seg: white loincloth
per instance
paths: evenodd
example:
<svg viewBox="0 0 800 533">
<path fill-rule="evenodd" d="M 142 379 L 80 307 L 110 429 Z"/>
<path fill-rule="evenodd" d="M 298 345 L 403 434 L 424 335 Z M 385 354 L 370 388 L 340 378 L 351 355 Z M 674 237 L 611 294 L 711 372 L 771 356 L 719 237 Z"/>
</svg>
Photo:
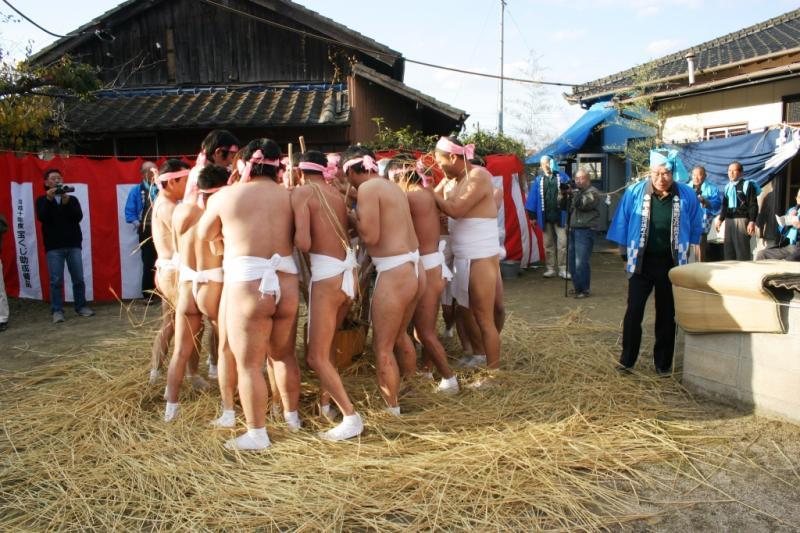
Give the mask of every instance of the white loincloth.
<svg viewBox="0 0 800 533">
<path fill-rule="evenodd" d="M 471 261 L 495 256 L 500 254 L 499 235 L 496 218 L 466 218 L 462 219 L 453 219 L 451 226 L 451 244 L 454 256 L 454 278 L 452 282 L 453 295 L 460 306 L 469 307 L 469 278 Z"/>
<path fill-rule="evenodd" d="M 311 270 L 311 281 L 310 286 L 313 286 L 313 282 L 320 281 L 345 273 L 342 278 L 341 290 L 351 299 L 355 299 L 355 286 L 353 276 L 353 271 L 357 268 L 358 264 L 352 249 L 348 249 L 345 259 L 341 260 L 330 256 L 319 254 L 309 254 Z"/>
<path fill-rule="evenodd" d="M 196 301 L 199 285 L 202 284 L 212 281 L 219 282 L 224 282 L 223 268 L 219 267 L 212 269 L 196 271 L 184 264 L 181 264 L 179 270 L 179 282 L 192 282 L 192 293 Z"/>
<path fill-rule="evenodd" d="M 446 240 L 440 239 L 438 247 L 438 251 L 430 254 L 422 255 L 420 258 L 422 262 L 424 270 L 430 270 L 435 268 L 441 266 L 441 277 L 449 281 L 453 278 L 453 274 L 447 264 L 444 252 L 448 244 Z"/>
<path fill-rule="evenodd" d="M 155 263 L 155 267 L 157 271 L 174 271 L 180 269 L 180 255 L 176 251 L 170 259 L 157 258 Z"/>
<path fill-rule="evenodd" d="M 381 273 L 398 267 L 406 263 L 413 263 L 415 270 L 415 275 L 419 277 L 418 264 L 420 258 L 419 251 L 417 249 L 413 252 L 406 253 L 393 256 L 381 257 L 372 257 L 372 261 L 375 266 L 377 274 L 375 285 L 377 285 Z"/>
<path fill-rule="evenodd" d="M 321 281 L 342 274 L 341 290 L 352 300 L 355 298 L 355 285 L 353 273 L 358 266 L 354 253 L 352 249 L 348 249 L 346 253 L 346 257 L 342 260 L 329 256 L 321 254 L 309 254 L 311 274 L 308 293 L 308 316 L 307 320 L 308 326 L 308 335 L 311 331 L 311 319 L 312 293 L 314 282 Z"/>
<path fill-rule="evenodd" d="M 241 256 L 229 259 L 225 257 L 223 264 L 225 282 L 242 282 L 260 279 L 259 291 L 263 294 L 275 294 L 276 304 L 280 302 L 281 293 L 279 279 L 276 272 L 281 272 L 298 275 L 298 270 L 293 257 L 274 254 L 270 259 L 252 256 Z"/>
</svg>

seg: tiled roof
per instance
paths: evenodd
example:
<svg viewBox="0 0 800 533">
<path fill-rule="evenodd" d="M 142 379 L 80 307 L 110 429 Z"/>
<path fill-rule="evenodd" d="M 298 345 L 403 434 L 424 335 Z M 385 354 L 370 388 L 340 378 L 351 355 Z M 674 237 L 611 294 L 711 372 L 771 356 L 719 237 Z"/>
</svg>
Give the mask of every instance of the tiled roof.
<svg viewBox="0 0 800 533">
<path fill-rule="evenodd" d="M 67 123 L 70 129 L 82 133 L 93 133 L 224 127 L 321 126 L 348 125 L 350 111 L 347 91 L 344 85 L 306 85 L 301 86 L 236 88 L 156 89 L 101 93 L 96 99 L 76 103 L 67 110 Z"/>
<path fill-rule="evenodd" d="M 582 100 L 589 104 L 599 95 L 630 87 L 635 84 L 639 72 L 647 72 L 650 79 L 659 80 L 686 73 L 687 69 L 686 55 L 694 52 L 696 69 L 699 73 L 706 69 L 722 66 L 798 48 L 800 44 L 800 8 L 793 11 L 738 31 L 655 60 L 638 67 L 630 69 L 578 86 L 574 86 L 572 94 L 566 96 L 569 101 L 576 102 Z"/>
<path fill-rule="evenodd" d="M 355 64 L 353 67 L 353 74 L 357 76 L 365 78 L 405 97 L 423 106 L 433 110 L 459 122 L 463 122 L 468 116 L 466 111 L 456 108 L 438 100 L 417 90 L 412 88 L 404 83 L 382 74 L 361 64 Z"/>
</svg>

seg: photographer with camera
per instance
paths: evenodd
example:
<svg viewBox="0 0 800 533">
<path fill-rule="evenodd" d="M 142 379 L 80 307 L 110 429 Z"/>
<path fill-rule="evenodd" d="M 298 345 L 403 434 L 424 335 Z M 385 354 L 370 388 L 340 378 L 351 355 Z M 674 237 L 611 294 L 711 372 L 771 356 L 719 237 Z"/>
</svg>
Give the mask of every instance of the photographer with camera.
<svg viewBox="0 0 800 533">
<path fill-rule="evenodd" d="M 590 279 L 591 275 L 590 262 L 594 241 L 594 234 L 600 218 L 598 207 L 600 200 L 600 192 L 591 183 L 591 178 L 585 170 L 581 169 L 575 175 L 575 188 L 572 195 L 569 226 L 568 256 L 569 266 L 576 298 L 580 299 L 588 297 L 590 293 Z"/>
<path fill-rule="evenodd" d="M 83 215 L 81 207 L 77 198 L 68 194 L 75 189 L 63 184 L 63 176 L 59 170 L 51 168 L 46 170 L 44 174 L 45 195 L 38 197 L 36 201 L 36 215 L 41 224 L 50 281 L 50 295 L 53 323 L 64 322 L 63 301 L 64 266 L 66 262 L 73 284 L 74 307 L 77 314 L 83 317 L 92 317 L 95 313 L 86 304 L 81 251 L 82 235 L 80 225 Z"/>
</svg>

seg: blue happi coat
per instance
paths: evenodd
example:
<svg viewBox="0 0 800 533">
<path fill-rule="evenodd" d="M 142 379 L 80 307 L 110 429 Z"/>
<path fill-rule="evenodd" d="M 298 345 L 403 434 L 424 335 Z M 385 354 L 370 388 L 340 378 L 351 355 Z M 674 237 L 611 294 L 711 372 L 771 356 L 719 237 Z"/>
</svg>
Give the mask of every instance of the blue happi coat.
<svg viewBox="0 0 800 533">
<path fill-rule="evenodd" d="M 641 258 L 646 248 L 650 222 L 650 205 L 653 192 L 652 182 L 648 179 L 634 185 L 626 190 L 618 206 L 607 234 L 607 239 L 627 248 L 626 272 L 633 273 L 640 272 L 642 265 Z M 703 211 L 693 188 L 681 183 L 673 182 L 673 193 L 677 194 L 677 200 L 673 200 L 673 211 L 671 243 L 673 258 L 676 264 L 681 265 L 688 263 L 689 244 L 699 244 L 703 230 Z"/>
<path fill-rule="evenodd" d="M 545 228 L 544 213 L 544 197 L 543 176 L 539 175 L 533 180 L 525 205 L 525 209 L 530 213 L 535 215 L 536 221 L 540 228 Z M 569 182 L 569 176 L 562 172 L 556 170 L 559 184 L 564 184 Z M 563 209 L 560 212 L 560 220 L 558 226 L 565 227 L 567 223 L 567 210 Z"/>
<path fill-rule="evenodd" d="M 704 208 L 701 204 L 701 208 L 703 211 L 703 219 L 704 233 L 708 233 L 710 229 L 713 218 L 720 213 L 722 204 L 722 195 L 717 187 L 705 180 L 701 185 L 700 190 L 702 197 L 708 202 L 709 206 Z"/>
</svg>

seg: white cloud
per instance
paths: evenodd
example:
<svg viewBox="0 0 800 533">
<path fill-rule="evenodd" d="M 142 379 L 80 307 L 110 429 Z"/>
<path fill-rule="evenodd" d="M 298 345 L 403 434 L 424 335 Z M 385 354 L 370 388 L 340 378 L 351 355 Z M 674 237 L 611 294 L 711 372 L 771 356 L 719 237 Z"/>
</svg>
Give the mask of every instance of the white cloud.
<svg viewBox="0 0 800 533">
<path fill-rule="evenodd" d="M 653 56 L 661 56 L 679 50 L 683 45 L 685 39 L 663 39 L 652 41 L 647 45 L 645 49 L 647 53 Z"/>
</svg>

